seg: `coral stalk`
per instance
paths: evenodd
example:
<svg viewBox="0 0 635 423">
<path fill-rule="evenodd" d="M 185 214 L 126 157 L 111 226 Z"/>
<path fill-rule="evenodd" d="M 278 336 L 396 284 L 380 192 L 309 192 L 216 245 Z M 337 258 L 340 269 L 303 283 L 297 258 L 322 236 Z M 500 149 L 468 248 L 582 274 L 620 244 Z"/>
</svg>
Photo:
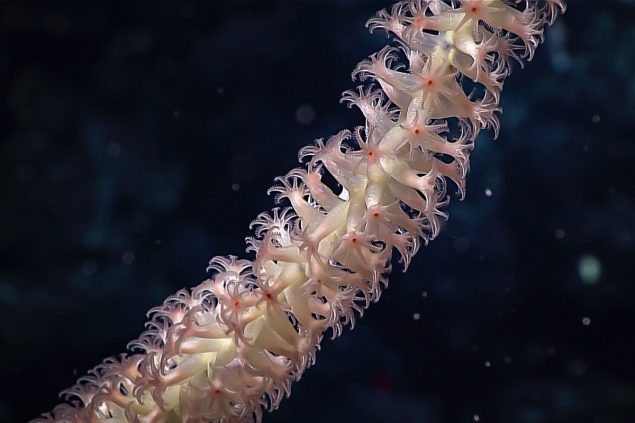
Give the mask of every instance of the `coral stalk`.
<svg viewBox="0 0 635 423">
<path fill-rule="evenodd" d="M 561 0 L 527 1 L 520 4 L 499 0 L 415 0 L 396 4 L 390 12 L 382 11 L 367 23 L 370 30 L 383 29 L 397 37 L 397 47 L 386 47 L 358 65 L 352 76 L 366 84 L 343 94 L 342 101 L 361 110 L 366 125 L 340 133 L 302 149 L 298 156 L 304 165 L 279 178 L 269 192 L 276 194 L 276 201 L 288 205 L 260 215 L 253 221 L 254 238 L 247 238 L 248 250 L 256 254 L 253 260 L 217 256 L 210 261 L 211 277 L 192 290 L 181 290 L 148 313 L 150 319 L 140 337 L 129 344 L 130 354 L 105 361 L 63 393 L 72 401 L 33 421 L 37 423 L 106 422 L 238 422 L 261 421 L 264 409 L 274 410 L 290 391 L 292 382 L 300 379 L 305 369 L 314 363 L 321 339 L 330 328 L 332 338 L 340 335 L 385 289 L 394 250 L 406 268 L 421 245 L 436 237 L 446 216 L 448 181 L 463 198 L 470 154 L 479 131 L 490 128 L 499 133 L 498 106 L 504 80 L 511 71 L 512 61 L 530 61 L 545 29 L 565 7 Z M 338 184 L 322 182 L 327 171 Z"/>
</svg>

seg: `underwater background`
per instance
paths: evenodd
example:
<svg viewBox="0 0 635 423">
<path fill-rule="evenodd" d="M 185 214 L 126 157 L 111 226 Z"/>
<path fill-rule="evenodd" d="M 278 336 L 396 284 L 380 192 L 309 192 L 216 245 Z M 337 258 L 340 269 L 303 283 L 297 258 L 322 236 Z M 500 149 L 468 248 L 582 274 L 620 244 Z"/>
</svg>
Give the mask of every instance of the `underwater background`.
<svg viewBox="0 0 635 423">
<path fill-rule="evenodd" d="M 364 22 L 392 1 L 149 1 L 4 1 L 0 10 L 0 423 L 25 422 L 54 407 L 58 393 L 103 359 L 124 352 L 126 343 L 142 332 L 146 311 L 180 288 L 194 286 L 204 279 L 207 261 L 214 255 L 242 255 L 251 219 L 274 204 L 264 193 L 276 177 L 295 167 L 298 149 L 314 140 L 363 123 L 361 113 L 338 104 L 340 93 L 355 86 L 349 75 L 357 63 L 386 44 L 385 34 L 368 35 Z M 635 140 L 635 0 L 570 0 L 568 13 L 550 30 L 534 61 L 508 78 L 502 100 L 502 131 L 496 142 L 483 132 L 473 153 L 466 200 L 449 205 L 450 218 L 438 238 L 419 252 L 405 275 L 395 262 L 390 287 L 355 326 L 334 341 L 325 338 L 315 366 L 308 370 L 278 411 L 265 415 L 264 422 L 487 422 L 516 423 L 561 422 L 626 423 L 635 421 Z"/>
</svg>

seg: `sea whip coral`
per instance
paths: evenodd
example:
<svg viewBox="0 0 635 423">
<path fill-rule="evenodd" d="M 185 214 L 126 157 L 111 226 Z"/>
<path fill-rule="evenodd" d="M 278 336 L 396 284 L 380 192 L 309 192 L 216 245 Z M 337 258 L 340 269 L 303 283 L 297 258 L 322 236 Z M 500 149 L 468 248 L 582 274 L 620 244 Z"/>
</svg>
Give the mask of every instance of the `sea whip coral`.
<svg viewBox="0 0 635 423">
<path fill-rule="evenodd" d="M 210 261 L 211 277 L 191 290 L 181 290 L 150 311 L 146 331 L 128 346 L 132 353 L 104 361 L 64 393 L 73 405 L 63 404 L 33 422 L 238 422 L 261 421 L 263 409 L 276 409 L 292 385 L 314 361 L 321 339 L 329 328 L 333 337 L 340 335 L 344 325 L 354 326 L 355 320 L 372 301 L 377 301 L 386 282 L 394 249 L 406 267 L 422 242 L 426 243 L 438 234 L 448 201 L 447 182 L 455 185 L 463 197 L 470 152 L 480 129 L 491 128 L 498 133 L 499 98 L 512 62 L 530 60 L 542 38 L 543 30 L 565 7 L 562 0 L 530 0 L 519 2 L 496 0 L 414 0 L 396 4 L 390 12 L 382 11 L 367 23 L 371 30 L 383 29 L 397 36 L 398 47 L 386 47 L 358 65 L 353 77 L 372 83 L 344 93 L 342 101 L 360 109 L 366 120 L 365 126 L 341 133 L 302 149 L 298 157 L 304 165 L 279 178 L 270 192 L 276 193 L 276 201 L 291 205 L 259 215 L 251 225 L 256 236 L 247 239 L 248 249 L 256 254 L 253 261 L 217 256 Z M 327 171 L 340 184 L 333 188 L 321 181 Z"/>
</svg>

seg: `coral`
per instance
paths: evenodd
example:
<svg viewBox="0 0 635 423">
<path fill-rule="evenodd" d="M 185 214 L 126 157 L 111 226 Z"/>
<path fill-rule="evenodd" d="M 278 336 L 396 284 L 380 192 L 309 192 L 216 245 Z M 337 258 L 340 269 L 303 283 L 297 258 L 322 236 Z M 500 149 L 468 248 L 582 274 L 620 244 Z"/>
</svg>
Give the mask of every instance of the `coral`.
<svg viewBox="0 0 635 423">
<path fill-rule="evenodd" d="M 261 421 L 264 409 L 275 410 L 292 385 L 315 360 L 321 339 L 329 330 L 332 337 L 340 335 L 344 326 L 352 326 L 370 303 L 378 300 L 387 284 L 394 250 L 406 268 L 421 245 L 435 238 L 447 216 L 444 210 L 449 201 L 448 190 L 455 186 L 463 197 L 470 152 L 481 129 L 498 129 L 499 98 L 513 61 L 531 60 L 545 28 L 565 6 L 560 0 L 533 1 L 517 4 L 496 0 L 414 0 L 396 4 L 390 12 L 382 11 L 367 23 L 371 30 L 383 29 L 397 37 L 397 47 L 386 47 L 358 65 L 352 76 L 367 84 L 343 94 L 342 101 L 361 110 L 367 124 L 352 131 L 346 130 L 302 149 L 298 155 L 304 165 L 277 179 L 270 191 L 283 206 L 258 216 L 251 225 L 255 237 L 247 239 L 248 249 L 256 254 L 253 260 L 217 256 L 210 263 L 211 277 L 191 290 L 181 290 L 150 311 L 146 331 L 129 344 L 130 354 L 105 361 L 63 393 L 71 400 L 33 422 L 218 422 Z M 338 183 L 332 187 L 322 180 L 327 171 Z"/>
</svg>

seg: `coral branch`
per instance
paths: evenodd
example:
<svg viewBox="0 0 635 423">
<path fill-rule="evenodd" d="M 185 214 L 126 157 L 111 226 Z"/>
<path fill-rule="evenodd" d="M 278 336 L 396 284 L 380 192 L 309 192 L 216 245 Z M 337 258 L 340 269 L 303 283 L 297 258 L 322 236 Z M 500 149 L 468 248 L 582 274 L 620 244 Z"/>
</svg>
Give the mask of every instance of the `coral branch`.
<svg viewBox="0 0 635 423">
<path fill-rule="evenodd" d="M 367 23 L 370 30 L 384 29 L 397 37 L 400 46 L 383 49 L 359 65 L 353 75 L 376 84 L 343 93 L 343 101 L 360 109 L 366 120 L 365 126 L 321 140 L 299 152 L 304 165 L 275 180 L 276 201 L 291 205 L 259 216 L 251 223 L 256 235 L 246 241 L 256 256 L 252 261 L 220 256 L 210 260 L 211 277 L 191 290 L 181 290 L 150 311 L 146 331 L 130 344 L 131 354 L 106 360 L 63 394 L 71 400 L 33 422 L 224 422 L 261 421 L 263 409 L 275 410 L 307 367 L 313 364 L 322 338 L 330 328 L 332 337 L 340 335 L 344 326 L 352 326 L 370 303 L 378 300 L 389 274 L 394 248 L 406 267 L 420 246 L 436 236 L 446 215 L 448 180 L 463 196 L 470 152 L 481 129 L 498 130 L 499 98 L 512 61 L 531 60 L 545 28 L 565 6 L 561 0 L 529 1 L 519 4 L 497 0 L 414 0 L 397 4 L 390 12 L 382 11 Z M 321 181 L 327 171 L 342 187 L 337 194 Z M 466 85 L 476 89 L 466 94 Z"/>
</svg>

